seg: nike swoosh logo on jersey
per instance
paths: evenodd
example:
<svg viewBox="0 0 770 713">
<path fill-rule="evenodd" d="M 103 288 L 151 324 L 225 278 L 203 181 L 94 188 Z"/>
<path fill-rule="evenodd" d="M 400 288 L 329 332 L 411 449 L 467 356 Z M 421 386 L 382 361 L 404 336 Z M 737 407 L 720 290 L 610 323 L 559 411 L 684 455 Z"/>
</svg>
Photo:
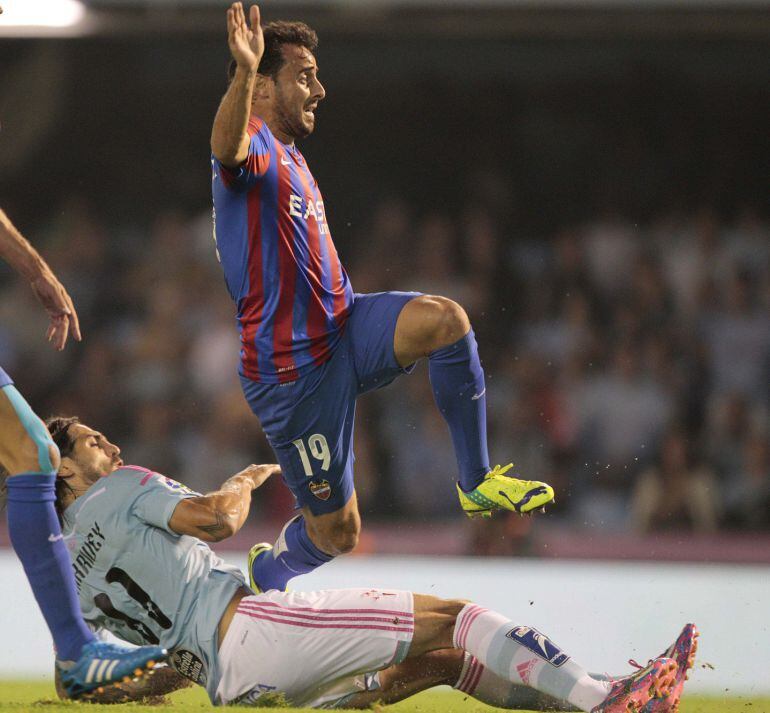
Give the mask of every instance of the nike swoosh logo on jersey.
<svg viewBox="0 0 770 713">
<path fill-rule="evenodd" d="M 56 535 L 52 534 L 49 534 L 48 539 L 48 541 L 52 543 L 57 541 L 59 540 L 63 540 L 63 535 L 61 534 Z"/>
<path fill-rule="evenodd" d="M 282 156 L 280 159 L 281 164 L 285 166 L 291 165 L 291 160 L 284 160 L 286 159 Z"/>
</svg>

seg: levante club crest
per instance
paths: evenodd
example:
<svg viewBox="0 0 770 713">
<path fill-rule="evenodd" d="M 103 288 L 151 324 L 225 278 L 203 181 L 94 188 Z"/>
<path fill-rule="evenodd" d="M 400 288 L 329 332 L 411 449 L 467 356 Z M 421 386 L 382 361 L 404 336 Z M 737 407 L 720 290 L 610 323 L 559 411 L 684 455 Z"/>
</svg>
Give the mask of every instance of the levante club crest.
<svg viewBox="0 0 770 713">
<path fill-rule="evenodd" d="M 319 482 L 310 480 L 309 487 L 313 495 L 318 498 L 325 501 L 328 500 L 331 494 L 331 487 L 328 481 L 324 479 Z"/>
</svg>

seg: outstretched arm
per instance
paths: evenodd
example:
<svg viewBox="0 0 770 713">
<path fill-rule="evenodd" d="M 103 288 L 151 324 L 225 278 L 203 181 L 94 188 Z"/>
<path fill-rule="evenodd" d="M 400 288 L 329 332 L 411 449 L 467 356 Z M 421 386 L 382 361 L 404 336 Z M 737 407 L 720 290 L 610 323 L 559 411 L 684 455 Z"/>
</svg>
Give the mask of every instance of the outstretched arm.
<svg viewBox="0 0 770 713">
<path fill-rule="evenodd" d="M 63 350 L 71 329 L 73 338 L 80 341 L 81 337 L 78 319 L 71 298 L 45 261 L 30 243 L 18 231 L 1 208 L 0 211 L 0 256 L 4 259 L 20 274 L 28 279 L 35 294 L 50 317 L 50 324 L 47 331 L 47 339 L 59 350 Z"/>
<path fill-rule="evenodd" d="M 253 5 L 250 9 L 250 28 L 247 24 L 241 2 L 235 2 L 227 11 L 228 42 L 232 56 L 236 63 L 236 72 L 221 103 L 214 120 L 211 137 L 211 147 L 213 155 L 224 165 L 229 168 L 237 167 L 245 161 L 248 156 L 249 143 L 248 126 L 257 71 L 264 49 L 264 40 L 260 22 L 259 6 Z"/>
<path fill-rule="evenodd" d="M 178 534 L 190 535 L 208 542 L 217 542 L 232 536 L 241 528 L 249 512 L 251 501 L 251 492 L 262 485 L 270 476 L 280 472 L 280 466 L 272 465 L 252 465 L 225 481 L 219 490 L 203 496 L 181 500 L 175 509 L 169 523 L 170 529 Z"/>
</svg>

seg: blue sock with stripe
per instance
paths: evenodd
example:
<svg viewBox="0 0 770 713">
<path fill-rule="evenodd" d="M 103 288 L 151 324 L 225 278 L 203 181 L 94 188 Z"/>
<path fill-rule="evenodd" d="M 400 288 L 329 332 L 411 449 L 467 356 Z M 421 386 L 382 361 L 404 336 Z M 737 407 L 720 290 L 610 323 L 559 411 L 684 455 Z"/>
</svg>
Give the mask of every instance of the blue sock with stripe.
<svg viewBox="0 0 770 713">
<path fill-rule="evenodd" d="M 467 492 L 479 485 L 490 469 L 487 447 L 485 380 L 479 357 L 477 343 L 472 328 L 466 335 L 455 343 L 432 352 L 429 356 L 429 376 L 436 404 L 449 427 L 459 469 L 460 487 Z"/>
<path fill-rule="evenodd" d="M 317 548 L 307 533 L 305 519 L 301 514 L 289 521 L 284 527 L 276 542 L 272 551 L 262 554 L 252 565 L 252 576 L 261 590 L 266 591 L 270 589 L 285 590 L 288 582 L 291 578 L 311 571 L 334 558 Z"/>
<path fill-rule="evenodd" d="M 43 473 L 30 473 L 9 477 L 7 481 L 8 498 L 7 509 L 7 521 L 11 543 L 21 561 L 35 597 L 54 640 L 58 659 L 76 661 L 80 656 L 82 647 L 96 638 L 83 621 L 72 571 L 72 565 L 62 535 L 55 508 L 55 475 Z"/>
</svg>

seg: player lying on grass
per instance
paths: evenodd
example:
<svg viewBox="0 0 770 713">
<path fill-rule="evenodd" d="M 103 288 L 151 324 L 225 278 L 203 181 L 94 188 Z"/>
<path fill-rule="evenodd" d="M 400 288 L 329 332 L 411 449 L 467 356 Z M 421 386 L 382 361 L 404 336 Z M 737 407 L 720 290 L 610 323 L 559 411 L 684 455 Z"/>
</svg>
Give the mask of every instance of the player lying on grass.
<svg viewBox="0 0 770 713">
<path fill-rule="evenodd" d="M 574 706 L 522 684 L 514 683 L 497 675 L 468 653 L 459 649 L 443 649 L 429 652 L 421 656 L 409 657 L 403 662 L 371 674 L 351 677 L 340 682 L 339 686 L 342 691 L 358 690 L 355 694 L 338 702 L 346 708 L 371 708 L 375 703 L 393 704 L 418 693 L 440 685 L 450 686 L 486 704 L 511 710 L 556 711 L 578 711 Z M 191 681 L 167 666 L 159 666 L 150 675 L 128 682 L 106 687 L 94 696 L 94 701 L 101 703 L 145 702 L 153 704 L 168 703 L 164 696 L 179 689 L 191 685 Z M 641 709 L 645 713 L 669 713 L 678 711 L 682 688 L 696 656 L 698 632 L 693 624 L 687 624 L 674 642 L 659 658 L 674 658 L 678 665 L 677 679 L 669 694 L 651 700 Z M 516 673 L 524 680 L 528 677 L 528 670 L 524 667 Z M 611 680 L 608 675 L 591 673 L 597 680 Z M 66 698 L 65 692 L 57 686 L 60 698 Z M 264 696 L 259 703 L 269 703 L 269 696 Z"/>
<path fill-rule="evenodd" d="M 656 700 L 664 706 L 655 710 L 676 710 L 676 689 L 681 687 L 687 663 L 680 669 L 675 658 L 661 656 L 625 679 L 598 680 L 541 633 L 475 604 L 402 591 L 373 589 L 330 590 L 308 593 L 272 591 L 253 595 L 239 570 L 218 558 L 204 542 L 221 541 L 239 530 L 248 515 L 252 491 L 280 469 L 274 465 L 250 466 L 227 480 L 218 491 L 203 496 L 166 477 L 135 466 L 124 466 L 117 446 L 75 418 L 49 419 L 48 428 L 61 453 L 57 501 L 85 620 L 133 643 L 162 645 L 171 652 L 170 664 L 180 673 L 205 687 L 214 704 L 253 703 L 266 693 L 281 694 L 292 704 L 302 706 L 361 706 L 390 695 L 397 698 L 435 683 L 429 663 L 437 657 L 471 655 L 463 676 L 466 691 L 488 671 L 504 687 L 521 683 L 582 710 L 610 713 L 636 711 Z M 415 681 L 405 687 L 393 679 L 377 690 L 377 671 Z"/>
</svg>

